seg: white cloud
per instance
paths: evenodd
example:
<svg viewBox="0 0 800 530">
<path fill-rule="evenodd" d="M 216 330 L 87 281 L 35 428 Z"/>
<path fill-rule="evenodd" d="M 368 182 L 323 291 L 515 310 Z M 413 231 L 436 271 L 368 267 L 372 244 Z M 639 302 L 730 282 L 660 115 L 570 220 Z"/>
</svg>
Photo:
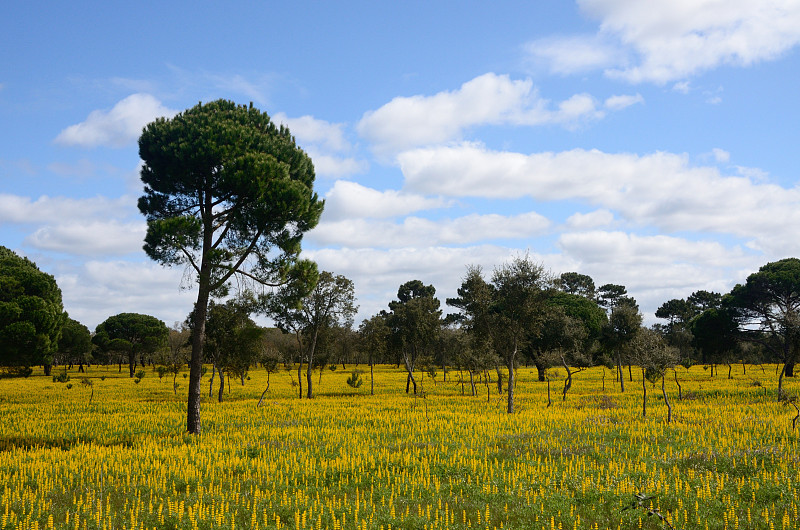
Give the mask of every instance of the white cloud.
<svg viewBox="0 0 800 530">
<path fill-rule="evenodd" d="M 610 225 L 614 220 L 614 216 L 612 212 L 604 209 L 600 209 L 584 214 L 580 213 L 576 213 L 567 218 L 566 225 L 571 229 L 582 230 Z"/>
<path fill-rule="evenodd" d="M 716 162 L 721 163 L 725 163 L 729 162 L 730 158 L 730 153 L 720 148 L 712 148 L 712 154 Z"/>
<path fill-rule="evenodd" d="M 272 116 L 272 120 L 276 123 L 286 125 L 302 147 L 302 143 L 308 143 L 316 145 L 329 151 L 346 151 L 350 149 L 351 145 L 345 138 L 343 131 L 344 124 L 337 124 L 318 119 L 308 115 L 297 118 L 290 118 L 280 111 Z"/>
<path fill-rule="evenodd" d="M 664 301 L 674 298 L 684 298 L 693 292 L 702 289 L 726 293 L 739 278 L 741 270 L 755 271 L 763 262 L 763 257 L 755 255 L 737 247 L 728 248 L 715 241 L 693 241 L 677 237 L 660 236 L 644 236 L 619 232 L 591 231 L 580 233 L 565 233 L 560 236 L 558 244 L 564 253 L 564 259 L 569 260 L 574 264 L 574 269 L 591 276 L 597 284 L 612 283 L 623 284 L 638 302 L 649 323 L 656 322 L 652 314 Z"/>
<path fill-rule="evenodd" d="M 505 216 L 497 214 L 478 215 L 474 214 L 452 219 L 434 221 L 417 217 L 407 217 L 400 223 L 360 219 L 346 220 L 334 222 L 322 222 L 307 238 L 321 246 L 332 245 L 353 248 L 399 248 L 417 246 L 460 245 L 488 241 L 529 238 L 541 235 L 550 225 L 549 220 L 534 212 L 513 216 Z"/>
<path fill-rule="evenodd" d="M 448 205 L 443 199 L 426 197 L 419 195 L 392 190 L 379 191 L 354 182 L 338 180 L 325 196 L 326 203 L 323 217 L 324 221 L 335 221 L 344 219 L 365 218 L 389 218 L 419 211 L 440 208 Z"/>
<path fill-rule="evenodd" d="M 624 53 L 619 47 L 603 40 L 599 35 L 583 35 L 579 36 L 551 37 L 535 40 L 524 45 L 524 49 L 533 65 L 546 65 L 552 73 L 562 74 L 571 74 L 584 72 L 600 68 L 618 65 L 620 55 Z"/>
<path fill-rule="evenodd" d="M 573 125 L 576 120 L 601 117 L 591 96 L 584 94 L 578 94 L 558 104 L 556 110 L 549 109 L 550 103 L 539 96 L 530 79 L 522 80 L 511 80 L 508 76 L 488 73 L 464 83 L 458 90 L 441 92 L 432 96 L 398 97 L 376 110 L 365 113 L 357 127 L 359 133 L 373 144 L 377 154 L 389 154 L 417 146 L 441 143 L 460 138 L 466 129 L 473 126 L 506 124 L 515 125 L 539 125 L 549 123 Z"/>
<path fill-rule="evenodd" d="M 717 232 L 755 239 L 766 245 L 778 233 L 784 233 L 800 223 L 800 188 L 789 189 L 739 176 L 723 176 L 716 167 L 690 166 L 687 156 L 661 152 L 641 156 L 632 154 L 609 154 L 596 150 L 587 151 L 580 149 L 556 153 L 549 152 L 526 155 L 517 153 L 490 151 L 472 143 L 458 146 L 419 149 L 402 153 L 398 158 L 409 191 L 455 197 L 517 198 L 526 197 L 547 201 L 576 200 L 610 210 L 625 220 L 669 231 Z M 780 252 L 800 251 L 800 240 Z"/>
<path fill-rule="evenodd" d="M 25 239 L 25 244 L 40 250 L 47 250 L 82 256 L 121 255 L 140 252 L 146 231 L 146 223 L 122 223 L 115 221 L 96 221 L 84 223 L 77 223 L 68 221 L 54 225 L 49 225 L 39 228 Z"/>
<path fill-rule="evenodd" d="M 688 94 L 688 93 L 690 89 L 690 83 L 687 81 L 682 81 L 675 83 L 673 86 L 673 90 L 677 92 L 679 92 L 683 94 Z"/>
<path fill-rule="evenodd" d="M 604 103 L 605 107 L 611 110 L 621 110 L 638 103 L 644 103 L 644 98 L 638 93 L 635 95 L 617 95 L 607 98 Z"/>
<path fill-rule="evenodd" d="M 800 4 L 795 0 L 735 0 L 723 2 L 716 0 L 676 0 L 665 2 L 644 2 L 633 0 L 578 0 L 582 10 L 601 22 L 597 35 L 557 37 L 531 42 L 526 48 L 532 60 L 548 63 L 553 72 L 570 73 L 603 68 L 608 76 L 632 82 L 653 82 L 661 84 L 686 78 L 726 64 L 744 66 L 775 58 L 800 43 Z M 688 90 L 688 84 L 678 83 L 674 88 L 680 91 Z"/>
<path fill-rule="evenodd" d="M 116 199 L 111 199 L 99 196 L 94 198 L 78 199 L 42 196 L 35 200 L 26 197 L 8 194 L 0 194 L 0 221 L 7 223 L 33 224 L 38 223 L 58 223 L 67 220 L 83 220 L 117 218 L 127 215 L 137 214 L 135 199 L 127 196 Z"/>
<path fill-rule="evenodd" d="M 74 318 L 93 329 L 108 317 L 124 311 L 152 315 L 170 325 L 176 321 L 183 321 L 191 309 L 197 293 L 182 290 L 182 270 L 165 268 L 151 262 L 138 263 L 123 261 L 89 261 L 78 267 L 61 266 L 61 271 L 55 274 L 57 282 L 62 291 L 65 310 Z"/>
<path fill-rule="evenodd" d="M 320 176 L 338 178 L 366 172 L 369 166 L 368 161 L 340 155 L 352 151 L 352 145 L 345 137 L 344 130 L 345 124 L 339 123 L 331 123 L 308 115 L 297 118 L 290 118 L 283 113 L 278 112 L 272 116 L 272 120 L 277 123 L 286 125 L 295 137 L 299 146 L 305 150 L 313 160 L 316 174 Z"/>
<path fill-rule="evenodd" d="M 96 110 L 91 112 L 85 121 L 65 128 L 56 138 L 55 142 L 66 145 L 72 145 L 84 147 L 94 147 L 102 145 L 113 147 L 123 147 L 135 141 L 140 136 L 144 126 L 158 117 L 172 117 L 178 112 L 167 108 L 151 94 L 138 93 L 127 97 L 119 102 L 110 110 Z"/>
<path fill-rule="evenodd" d="M 314 165 L 315 173 L 317 176 L 333 178 L 340 178 L 368 172 L 369 164 L 366 160 L 362 160 L 351 157 L 340 157 L 318 153 L 315 149 L 311 148 L 306 151 L 311 158 Z"/>
<path fill-rule="evenodd" d="M 320 270 L 334 271 L 353 280 L 360 307 L 356 322 L 387 308 L 388 302 L 396 298 L 398 287 L 405 282 L 416 279 L 434 286 L 445 313 L 454 311 L 445 305 L 445 298 L 455 296 L 468 264 L 481 265 L 489 275 L 494 268 L 520 252 L 515 249 L 491 245 L 454 248 L 417 246 L 413 248 L 399 248 L 386 250 L 369 248 L 355 249 L 327 249 L 303 251 L 312 259 L 318 263 Z M 558 262 L 532 253 L 532 258 L 539 262 Z"/>
</svg>

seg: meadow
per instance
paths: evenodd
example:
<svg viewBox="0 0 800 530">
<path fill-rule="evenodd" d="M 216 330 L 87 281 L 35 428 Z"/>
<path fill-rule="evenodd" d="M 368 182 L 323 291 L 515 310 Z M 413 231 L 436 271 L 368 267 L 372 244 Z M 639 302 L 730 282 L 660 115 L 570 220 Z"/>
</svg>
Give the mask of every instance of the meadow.
<svg viewBox="0 0 800 530">
<path fill-rule="evenodd" d="M 659 388 L 648 383 L 648 417 L 642 418 L 642 374 L 635 368 L 623 394 L 610 371 L 599 367 L 577 374 L 565 401 L 561 400 L 562 374 L 553 374 L 552 406 L 547 406 L 547 384 L 535 381 L 535 368 L 518 369 L 517 413 L 508 415 L 495 383 L 478 385 L 478 396 L 463 395 L 458 372 L 423 378 L 423 396 L 406 395 L 404 373 L 393 365 L 376 368 L 375 396 L 369 396 L 369 372 L 361 389 L 351 389 L 345 382 L 351 370 L 323 371 L 314 400 L 298 399 L 288 370 L 273 374 L 262 407 L 255 407 L 268 379 L 265 370 L 253 369 L 244 386 L 234 381 L 222 404 L 208 397 L 208 376 L 203 377 L 202 435 L 185 435 L 186 379 L 179 375 L 176 395 L 170 376 L 160 380 L 150 366 L 138 384 L 114 367 L 92 367 L 85 375 L 71 369 L 69 383 L 58 383 L 38 373 L 27 379 L 0 379 L 0 529 L 241 529 L 400 529 L 739 528 L 800 529 L 800 447 L 797 429 L 791 428 L 795 409 L 776 402 L 774 367 L 734 366 L 730 380 L 726 368 L 712 378 L 705 367 L 677 368 L 682 400 L 671 371 L 666 386 L 674 410 L 671 424 Z M 800 383 L 788 380 L 788 392 L 797 393 Z M 93 386 L 80 383 L 88 375 Z"/>
</svg>

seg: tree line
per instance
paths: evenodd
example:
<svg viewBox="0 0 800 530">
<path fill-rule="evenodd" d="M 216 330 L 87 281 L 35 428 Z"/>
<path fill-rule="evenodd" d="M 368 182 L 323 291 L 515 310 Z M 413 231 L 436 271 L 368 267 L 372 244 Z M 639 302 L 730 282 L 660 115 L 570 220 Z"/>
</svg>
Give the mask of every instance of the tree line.
<svg viewBox="0 0 800 530">
<path fill-rule="evenodd" d="M 357 308 L 353 281 L 328 271 L 320 272 L 311 290 L 299 297 L 290 289 L 277 289 L 258 297 L 250 291 L 209 302 L 205 327 L 202 364 L 210 372 L 208 393 L 211 397 L 215 384 L 219 402 L 223 400 L 226 381 L 236 380 L 244 385 L 250 369 L 260 366 L 270 374 L 280 369 L 295 370 L 298 397 L 314 398 L 314 378 L 321 382 L 324 371 L 365 363 L 370 369 L 370 393 L 374 393 L 374 365 L 393 364 L 406 372 L 406 392 L 418 394 L 422 378 L 460 383 L 463 393 L 478 395 L 477 384 L 494 385 L 507 396 L 507 412 L 514 412 L 515 372 L 520 365 L 536 367 L 539 381 L 550 384 L 549 368 L 564 368 L 562 396 L 565 400 L 576 373 L 598 364 L 613 369 L 621 392 L 625 391 L 625 379 L 632 383 L 634 366 L 642 372 L 642 381 L 663 382 L 668 369 L 700 363 L 710 367 L 712 377 L 718 365 L 727 365 L 729 377 L 734 364 L 777 363 L 779 396 L 786 376 L 792 378 L 800 349 L 800 260 L 792 258 L 766 264 L 725 295 L 701 290 L 663 303 L 654 314 L 666 322 L 644 327 L 637 303 L 620 284 L 595 285 L 592 277 L 573 271 L 554 276 L 525 254 L 495 268 L 488 277 L 479 266 L 468 266 L 456 296 L 445 300 L 451 312 L 444 314 L 434 286 L 415 279 L 402 284 L 387 308 L 354 326 Z M 0 281 L 3 287 L 0 302 L 0 359 L 8 372 L 27 376 L 38 363 L 49 376 L 53 365 L 65 367 L 92 363 L 126 365 L 132 379 L 140 366 L 151 364 L 162 377 L 170 373 L 177 393 L 177 375 L 190 363 L 193 314 L 170 328 L 154 316 L 126 312 L 109 317 L 92 332 L 63 311 L 60 292 L 53 277 L 39 270 L 35 264 L 0 246 Z M 267 328 L 256 325 L 253 315 L 271 316 L 277 327 Z M 359 370 L 350 377 L 357 382 Z"/>
<path fill-rule="evenodd" d="M 800 337 L 797 313 L 800 276 L 795 258 L 768 264 L 727 295 L 697 292 L 685 300 L 668 301 L 657 314 L 668 323 L 645 329 L 636 302 L 621 285 L 608 284 L 596 288 L 590 277 L 572 271 L 556 278 L 524 255 L 494 269 L 488 278 L 479 267 L 469 267 L 456 297 L 445 301 L 454 311 L 444 316 L 433 286 L 416 279 L 402 284 L 389 307 L 352 329 L 356 309 L 352 282 L 300 257 L 303 234 L 317 225 L 325 204 L 314 191 L 314 165 L 285 126 L 273 123 L 268 115 L 253 107 L 220 100 L 197 105 L 170 118 L 159 118 L 145 126 L 139 139 L 140 177 L 145 189 L 137 204 L 148 224 L 143 249 L 150 258 L 165 266 L 180 266 L 197 283 L 197 300 L 180 333 L 186 333 L 189 346 L 152 317 L 122 313 L 99 325 L 90 341 L 97 358 L 127 363 L 133 378 L 138 363 L 173 341 L 189 350 L 187 432 L 200 434 L 201 379 L 209 363 L 222 388 L 227 373 L 244 381 L 244 372 L 256 359 L 249 349 L 279 351 L 285 364 L 296 363 L 299 394 L 313 397 L 313 370 L 330 362 L 324 356 L 360 355 L 367 363 L 394 362 L 407 372 L 406 391 L 418 393 L 423 375 L 456 368 L 469 373 L 471 393 L 475 393 L 475 377 L 486 380 L 493 369 L 499 392 L 506 388 L 509 413 L 514 411 L 515 368 L 522 362 L 536 365 L 540 380 L 548 381 L 547 368 L 557 365 L 565 366 L 564 397 L 572 384 L 572 375 L 585 367 L 602 363 L 613 368 L 624 392 L 623 367 L 639 366 L 652 379 L 662 379 L 667 367 L 699 360 L 716 365 L 732 358 L 781 362 L 779 384 L 794 371 Z M 5 248 L 0 253 L 0 364 L 25 371 L 40 363 L 48 370 L 56 354 L 76 356 L 86 343 L 86 330 L 65 315 L 54 279 Z M 251 314 L 269 315 L 281 331 L 263 331 L 251 321 Z M 267 336 L 281 347 L 265 347 Z M 243 296 L 230 297 L 234 284 Z"/>
</svg>

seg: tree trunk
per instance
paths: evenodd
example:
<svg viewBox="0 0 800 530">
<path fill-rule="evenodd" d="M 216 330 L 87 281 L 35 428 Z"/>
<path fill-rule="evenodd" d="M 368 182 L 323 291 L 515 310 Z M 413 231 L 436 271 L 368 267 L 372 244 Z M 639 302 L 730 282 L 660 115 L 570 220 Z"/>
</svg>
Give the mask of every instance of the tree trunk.
<svg viewBox="0 0 800 530">
<path fill-rule="evenodd" d="M 785 376 L 788 377 L 794 377 L 794 371 L 795 363 L 793 362 L 788 362 L 790 363 L 786 363 L 785 370 Z"/>
<path fill-rule="evenodd" d="M 309 347 L 307 369 L 306 376 L 307 374 L 307 398 L 312 400 L 313 396 L 312 379 L 313 362 L 318 334 L 315 330 Z"/>
<path fill-rule="evenodd" d="M 646 369 L 642 368 L 642 378 L 643 384 L 642 382 L 643 394 L 643 418 L 646 418 L 646 412 L 647 396 L 646 383 L 645 370 Z"/>
<path fill-rule="evenodd" d="M 302 372 L 303 363 L 303 359 L 302 350 L 301 351 L 299 361 L 298 370 L 298 374 L 297 372 L 298 377 L 299 393 L 299 398 L 302 399 L 303 395 Z"/>
<path fill-rule="evenodd" d="M 675 369 L 673 369 L 675 381 L 677 386 L 678 386 L 679 396 L 679 400 L 682 400 L 682 388 L 678 380 L 677 374 L 677 370 Z"/>
<path fill-rule="evenodd" d="M 474 374 L 473 370 L 469 370 L 470 378 L 471 394 L 473 397 L 476 396 L 476 388 L 474 378 Z"/>
<path fill-rule="evenodd" d="M 221 367 L 218 369 L 219 373 L 219 378 L 220 380 L 218 392 L 218 402 L 223 402 L 224 389 L 225 385 L 225 374 L 222 369 Z"/>
<path fill-rule="evenodd" d="M 547 392 L 548 400 L 547 405 L 548 409 L 552 404 L 551 395 L 551 385 L 550 380 L 551 379 L 547 378 Z"/>
<path fill-rule="evenodd" d="M 729 371 L 728 372 L 728 378 L 729 380 L 732 379 L 732 364 L 728 364 Z"/>
<path fill-rule="evenodd" d="M 514 398 L 515 378 L 515 374 L 514 365 L 516 350 L 510 358 L 507 367 L 509 372 L 508 389 L 508 403 L 507 410 L 508 414 L 514 414 Z"/>
<path fill-rule="evenodd" d="M 403 361 L 407 371 L 408 375 L 407 381 L 406 392 L 407 394 L 409 391 L 410 382 L 413 386 L 413 392 L 415 396 L 417 393 L 417 383 L 413 375 L 414 366 L 409 360 L 408 355 L 404 353 L 403 357 Z"/>
<path fill-rule="evenodd" d="M 628 365 L 629 373 L 629 381 L 632 382 L 633 382 L 632 369 L 632 365 L 630 364 Z"/>
<path fill-rule="evenodd" d="M 371 389 L 370 394 L 374 396 L 374 366 L 371 360 L 370 361 L 370 377 Z"/>
<path fill-rule="evenodd" d="M 664 398 L 665 403 L 668 409 L 668 414 L 667 421 L 668 425 L 671 421 L 672 408 L 666 393 L 665 388 L 665 379 L 666 374 L 665 373 L 662 377 L 662 394 Z"/>
<path fill-rule="evenodd" d="M 624 393 L 625 389 L 624 388 L 624 379 L 622 369 L 621 358 L 618 353 L 617 358 L 617 366 L 619 383 L 620 383 L 621 392 Z"/>
<path fill-rule="evenodd" d="M 129 373 L 130 373 L 129 377 L 133 379 L 135 371 L 136 366 L 135 359 L 135 354 L 132 350 L 129 354 Z"/>
<path fill-rule="evenodd" d="M 84 368 L 83 363 L 79 363 L 79 365 L 78 372 L 81 373 L 85 373 L 85 372 Z"/>
<path fill-rule="evenodd" d="M 566 395 L 571 387 L 572 383 L 572 373 L 563 356 L 561 356 L 562 363 L 565 368 L 567 375 L 564 382 L 564 386 L 562 394 L 562 401 L 566 402 Z"/>
<path fill-rule="evenodd" d="M 270 373 L 269 371 L 267 372 L 268 376 L 267 385 L 265 389 L 262 393 L 258 403 L 257 404 L 257 408 L 260 407 L 265 395 L 269 389 L 270 385 Z"/>
<path fill-rule="evenodd" d="M 537 370 L 538 380 L 539 382 L 543 382 L 547 379 L 546 378 L 545 374 L 546 370 L 545 366 L 541 363 L 536 361 L 535 365 Z"/>
<path fill-rule="evenodd" d="M 783 387 L 782 385 L 786 370 L 786 365 L 789 363 L 785 363 L 782 369 L 781 370 L 778 380 L 778 401 L 780 401 L 783 395 Z"/>
<path fill-rule="evenodd" d="M 216 374 L 216 363 L 212 363 L 212 367 L 210 380 L 209 387 L 209 398 L 213 398 L 213 385 Z"/>
<path fill-rule="evenodd" d="M 190 361 L 190 366 L 187 411 L 187 431 L 191 434 L 201 434 L 200 409 L 201 396 L 200 387 L 201 379 L 205 330 L 208 307 L 209 293 L 208 279 L 210 274 L 210 265 L 204 263 L 201 271 L 198 289 L 198 296 L 193 313 L 194 317 L 192 329 L 192 349 Z M 210 247 L 210 233 L 208 238 Z"/>
</svg>

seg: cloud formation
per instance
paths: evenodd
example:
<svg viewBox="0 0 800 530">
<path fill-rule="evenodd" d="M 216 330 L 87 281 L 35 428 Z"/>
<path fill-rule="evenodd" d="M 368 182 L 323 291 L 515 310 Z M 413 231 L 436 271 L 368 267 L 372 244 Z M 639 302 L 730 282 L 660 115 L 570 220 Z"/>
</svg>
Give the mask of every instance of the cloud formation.
<svg viewBox="0 0 800 530">
<path fill-rule="evenodd" d="M 540 97 L 531 80 L 512 80 L 509 76 L 487 73 L 462 84 L 458 90 L 440 92 L 432 96 L 397 97 L 376 110 L 365 113 L 357 126 L 358 133 L 372 143 L 376 153 L 386 155 L 422 145 L 437 144 L 460 139 L 467 128 L 484 125 L 527 125 L 557 124 L 570 125 L 585 119 L 595 119 L 603 116 L 593 98 L 587 94 L 577 94 L 553 106 L 549 101 Z"/>
<path fill-rule="evenodd" d="M 280 111 L 272 116 L 272 120 L 276 123 L 286 125 L 297 140 L 299 146 L 305 150 L 311 157 L 314 164 L 316 174 L 320 176 L 338 178 L 366 172 L 369 166 L 366 160 L 362 160 L 349 156 L 342 156 L 354 150 L 352 144 L 346 139 L 344 131 L 345 124 L 339 123 L 332 123 L 308 115 L 297 118 L 291 118 Z"/>
<path fill-rule="evenodd" d="M 152 95 L 144 93 L 136 93 L 118 102 L 111 110 L 96 110 L 91 112 L 85 121 L 72 125 L 61 131 L 54 142 L 64 145 L 90 148 L 100 146 L 106 146 L 118 148 L 128 145 L 137 140 L 146 124 L 158 117 L 171 117 L 178 113 L 166 107 Z"/>
<path fill-rule="evenodd" d="M 379 191 L 354 182 L 340 180 L 335 182 L 333 187 L 328 192 L 325 197 L 326 203 L 322 218 L 327 221 L 335 221 L 344 219 L 367 218 L 389 218 L 421 211 L 440 208 L 448 205 L 448 201 L 438 198 L 392 190 Z"/>
<path fill-rule="evenodd" d="M 400 223 L 362 219 L 345 220 L 334 222 L 323 222 L 309 235 L 309 239 L 322 246 L 339 246 L 351 248 L 399 248 L 416 246 L 459 245 L 506 239 L 522 239 L 542 235 L 551 224 L 549 220 L 535 212 L 530 212 L 514 216 L 506 216 L 498 214 L 473 214 L 453 219 L 435 221 L 418 217 L 407 217 Z"/>
<path fill-rule="evenodd" d="M 724 176 L 716 167 L 691 165 L 687 156 L 664 152 L 643 155 L 605 153 L 598 150 L 575 149 L 556 153 L 547 152 L 528 155 L 510 152 L 492 151 L 474 143 L 412 150 L 400 154 L 398 158 L 409 192 L 453 197 L 530 198 L 543 201 L 575 200 L 615 212 L 626 221 L 669 231 L 718 232 L 756 240 L 758 247 L 784 252 L 800 252 L 800 242 L 781 249 L 773 248 L 775 234 L 785 233 L 785 227 L 800 224 L 800 189 L 791 189 L 741 176 Z"/>
<path fill-rule="evenodd" d="M 526 49 L 533 61 L 547 64 L 552 72 L 566 74 L 602 69 L 610 77 L 634 83 L 647 82 L 662 84 L 683 79 L 723 65 L 746 66 L 762 61 L 774 59 L 800 43 L 800 4 L 795 0 L 764 0 L 756 2 L 744 0 L 721 2 L 713 0 L 677 0 L 666 2 L 643 2 L 632 0 L 578 0 L 581 10 L 600 21 L 598 34 L 543 38 L 528 43 Z"/>
</svg>

